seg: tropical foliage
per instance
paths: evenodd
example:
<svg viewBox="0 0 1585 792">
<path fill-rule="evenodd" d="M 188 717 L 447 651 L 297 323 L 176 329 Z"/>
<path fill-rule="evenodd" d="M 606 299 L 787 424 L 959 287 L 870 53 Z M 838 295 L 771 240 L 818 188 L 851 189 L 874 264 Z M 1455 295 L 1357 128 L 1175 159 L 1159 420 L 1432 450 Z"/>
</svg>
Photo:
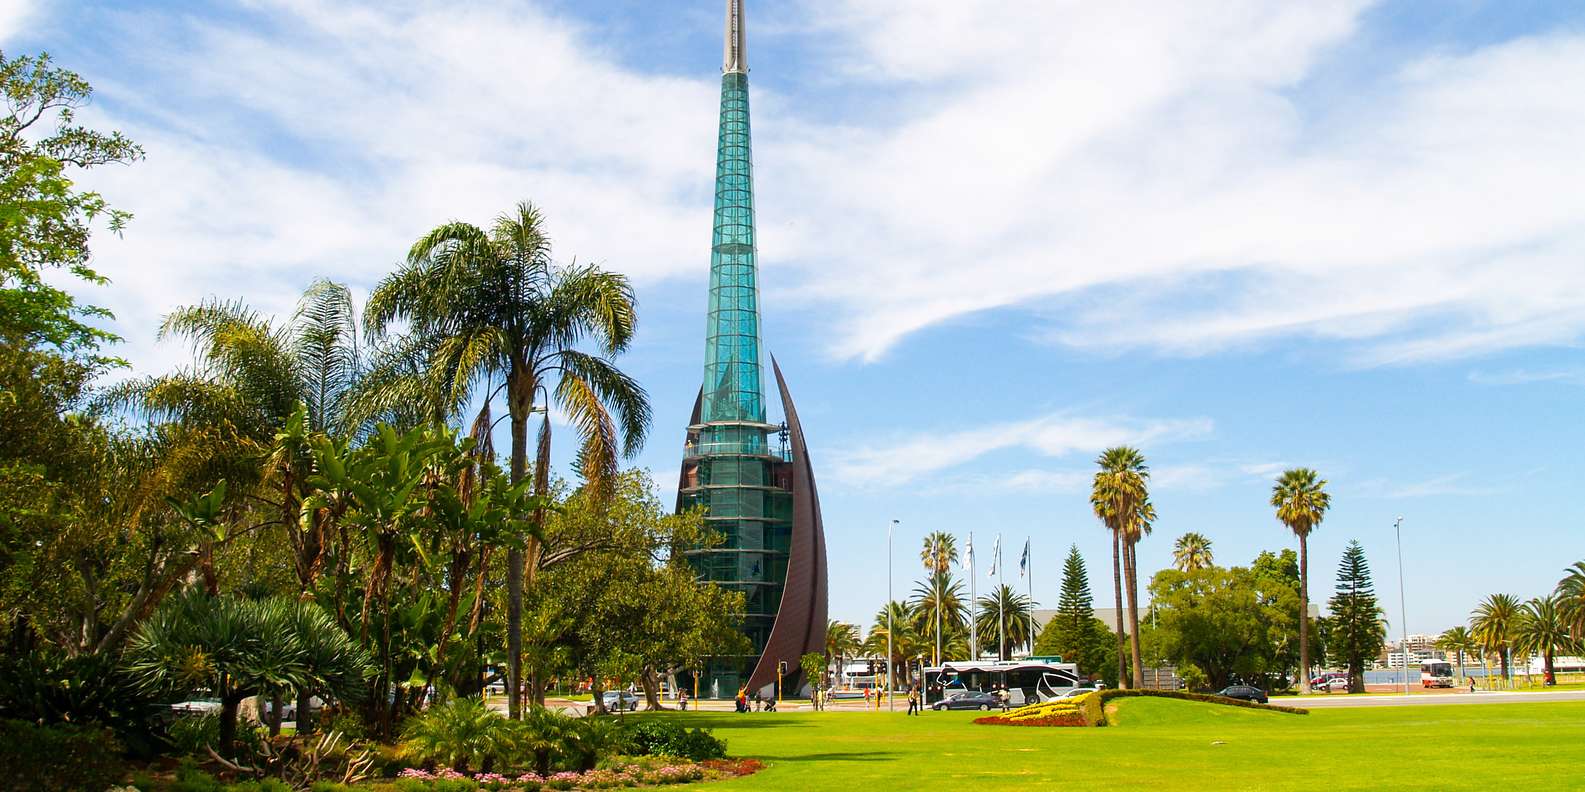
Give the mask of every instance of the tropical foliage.
<svg viewBox="0 0 1585 792">
<path fill-rule="evenodd" d="M 1173 567 L 1182 572 L 1191 572 L 1211 566 L 1214 560 L 1211 540 L 1199 533 L 1191 532 L 1182 535 L 1175 541 L 1173 553 Z"/>
<path fill-rule="evenodd" d="M 1479 603 L 1471 615 L 1470 631 L 1482 652 L 1498 659 L 1504 681 L 1511 679 L 1511 653 L 1514 646 L 1514 637 L 1522 617 L 1520 602 L 1515 596 L 1500 593 L 1490 595 Z"/>
</svg>

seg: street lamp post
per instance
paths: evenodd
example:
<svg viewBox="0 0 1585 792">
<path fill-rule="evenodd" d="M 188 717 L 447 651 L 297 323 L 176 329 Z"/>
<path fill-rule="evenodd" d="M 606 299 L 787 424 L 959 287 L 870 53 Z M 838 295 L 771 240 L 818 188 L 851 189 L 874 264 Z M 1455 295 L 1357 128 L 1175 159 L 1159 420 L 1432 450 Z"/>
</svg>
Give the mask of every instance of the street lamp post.
<svg viewBox="0 0 1585 792">
<path fill-rule="evenodd" d="M 1401 536 L 1401 526 L 1404 518 L 1400 516 L 1395 521 L 1395 534 L 1397 542 L 1398 562 L 1400 577 L 1400 623 L 1402 640 L 1401 647 L 1401 652 L 1403 659 L 1403 691 L 1406 697 L 1409 693 L 1408 676 L 1408 666 L 1409 660 L 1407 640 L 1406 609 L 1406 604 Z"/>
<path fill-rule="evenodd" d="M 886 678 L 887 682 L 887 702 L 889 711 L 894 711 L 893 654 L 893 633 L 892 602 L 893 532 L 895 527 L 899 524 L 899 520 L 893 519 L 888 526 L 888 583 L 886 608 L 887 616 L 887 655 L 886 659 L 887 671 Z"/>
</svg>

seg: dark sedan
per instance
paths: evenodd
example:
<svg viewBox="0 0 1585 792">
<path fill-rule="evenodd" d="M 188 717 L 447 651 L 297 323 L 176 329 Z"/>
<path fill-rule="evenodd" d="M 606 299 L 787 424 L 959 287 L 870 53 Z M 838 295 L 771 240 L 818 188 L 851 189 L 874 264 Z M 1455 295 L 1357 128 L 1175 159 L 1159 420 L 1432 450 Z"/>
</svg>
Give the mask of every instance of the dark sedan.
<svg viewBox="0 0 1585 792">
<path fill-rule="evenodd" d="M 1267 693 L 1259 688 L 1247 685 L 1232 685 L 1221 690 L 1218 695 L 1230 698 L 1264 704 L 1268 703 Z"/>
<path fill-rule="evenodd" d="M 987 711 L 1000 706 L 996 697 L 988 693 L 980 692 L 964 692 L 952 696 L 943 701 L 936 702 L 931 705 L 934 710 L 978 710 Z"/>
</svg>

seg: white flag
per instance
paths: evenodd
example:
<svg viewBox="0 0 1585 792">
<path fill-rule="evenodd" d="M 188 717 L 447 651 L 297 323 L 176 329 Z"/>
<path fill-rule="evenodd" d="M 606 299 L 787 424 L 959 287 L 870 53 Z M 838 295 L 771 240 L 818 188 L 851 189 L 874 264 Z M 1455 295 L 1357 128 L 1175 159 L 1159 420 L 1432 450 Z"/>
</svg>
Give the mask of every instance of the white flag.
<svg viewBox="0 0 1585 792">
<path fill-rule="evenodd" d="M 960 561 L 961 568 L 965 570 L 972 570 L 974 553 L 972 539 L 972 534 L 970 534 L 966 545 L 966 552 L 964 556 Z"/>
<path fill-rule="evenodd" d="M 1000 554 L 999 543 L 1000 545 L 1000 537 L 999 533 L 993 545 L 993 557 L 991 561 L 990 569 L 988 574 L 993 577 L 996 575 Z"/>
</svg>

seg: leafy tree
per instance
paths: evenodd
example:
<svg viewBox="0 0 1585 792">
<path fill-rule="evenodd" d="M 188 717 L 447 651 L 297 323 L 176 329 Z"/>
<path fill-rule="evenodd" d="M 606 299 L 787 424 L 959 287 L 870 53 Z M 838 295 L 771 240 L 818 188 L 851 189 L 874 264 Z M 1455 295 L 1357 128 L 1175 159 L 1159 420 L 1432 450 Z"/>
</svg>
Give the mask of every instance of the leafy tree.
<svg viewBox="0 0 1585 792">
<path fill-rule="evenodd" d="M 979 599 L 976 620 L 976 628 L 981 636 L 1002 636 L 999 655 L 1002 660 L 1011 660 L 1011 651 L 1014 647 L 1031 644 L 1033 637 L 1032 601 L 1026 595 L 1018 593 L 1011 587 L 1003 584 Z"/>
<path fill-rule="evenodd" d="M 94 323 L 111 317 L 107 310 L 82 304 L 45 280 L 47 270 L 65 269 L 84 282 L 101 285 L 107 281 L 90 267 L 89 241 L 92 223 L 103 217 L 111 230 L 119 234 L 130 214 L 110 208 L 100 193 L 77 190 L 68 173 L 108 164 L 128 163 L 142 158 L 142 149 L 118 132 L 102 133 L 74 123 L 76 111 L 88 104 L 93 88 L 77 74 L 54 66 L 49 55 L 8 57 L 0 52 L 0 90 L 5 94 L 7 114 L 0 116 L 0 336 L 6 343 L 52 349 L 68 357 L 81 357 L 97 367 L 120 362 L 97 354 L 99 347 L 119 339 Z"/>
<path fill-rule="evenodd" d="M 1192 532 L 1184 534 L 1177 539 L 1174 546 L 1173 566 L 1181 572 L 1189 572 L 1211 566 L 1213 562 L 1212 542 L 1202 534 Z"/>
<path fill-rule="evenodd" d="M 1309 534 L 1320 525 L 1330 505 L 1330 496 L 1325 490 L 1326 484 L 1313 469 L 1295 468 L 1284 472 L 1274 484 L 1270 502 L 1279 520 L 1299 538 L 1299 569 L 1300 573 L 1299 598 L 1300 615 L 1299 619 L 1300 693 L 1308 693 L 1311 664 L 1309 643 L 1307 542 Z"/>
<path fill-rule="evenodd" d="M 1484 652 L 1498 656 L 1504 680 L 1511 680 L 1510 651 L 1513 647 L 1515 633 L 1522 617 L 1520 604 L 1517 598 L 1511 595 L 1498 593 L 1489 596 L 1479 604 L 1471 616 L 1470 632 Z"/>
<path fill-rule="evenodd" d="M 1585 643 L 1585 561 L 1575 563 L 1566 569 L 1566 575 L 1557 585 L 1556 590 L 1559 600 L 1558 608 L 1560 615 L 1568 626 L 1574 640 Z"/>
<path fill-rule="evenodd" d="M 1555 668 L 1555 656 L 1561 652 L 1574 651 L 1579 644 L 1571 637 L 1566 621 L 1560 612 L 1558 598 L 1554 596 L 1535 598 L 1524 605 L 1514 633 L 1513 647 L 1517 650 L 1527 654 L 1539 656 L 1543 658 L 1545 685 L 1556 685 Z"/>
<path fill-rule="evenodd" d="M 1364 693 L 1364 664 L 1379 654 L 1385 644 L 1386 625 L 1375 596 L 1369 567 L 1362 548 L 1357 541 L 1351 541 L 1340 562 L 1335 593 L 1329 603 L 1331 614 L 1327 643 L 1329 656 L 1348 668 L 1350 693 Z"/>
<path fill-rule="evenodd" d="M 1300 674 L 1299 642 L 1298 638 L 1300 610 L 1299 605 L 1300 576 L 1297 553 L 1291 549 L 1285 549 L 1277 553 L 1262 551 L 1250 566 L 1258 599 L 1264 611 L 1270 645 L 1272 667 L 1285 676 L 1296 679 Z M 1309 619 L 1307 605 L 1303 612 L 1308 625 L 1312 657 L 1325 656 L 1325 642 L 1315 621 Z"/>
<path fill-rule="evenodd" d="M 1155 610 L 1157 652 L 1176 665 L 1193 665 L 1203 671 L 1214 689 L 1239 680 L 1255 681 L 1279 672 L 1254 575 L 1249 569 L 1212 566 L 1185 573 L 1171 568 L 1155 574 L 1149 588 Z"/>
<path fill-rule="evenodd" d="M 609 361 L 629 346 L 636 325 L 635 298 L 626 277 L 590 266 L 557 267 L 552 263 L 550 242 L 539 209 L 526 203 L 499 217 L 489 231 L 459 221 L 436 227 L 414 244 L 404 265 L 377 285 L 366 308 L 365 325 L 370 336 L 381 337 L 399 323 L 406 323 L 409 337 L 398 345 L 413 349 L 419 359 L 419 376 L 403 377 L 377 372 L 373 381 L 383 383 L 366 402 L 384 408 L 415 398 L 451 414 L 473 397 L 482 382 L 486 404 L 504 392 L 511 431 L 510 478 L 515 485 L 528 475 L 528 424 L 542 393 L 557 403 L 581 436 L 578 467 L 587 483 L 601 489 L 615 475 L 618 456 L 637 453 L 650 422 L 650 409 L 644 389 Z M 507 659 L 511 717 L 521 717 L 522 591 L 538 568 L 536 540 L 530 539 L 524 547 L 507 550 Z M 534 480 L 535 494 L 548 496 L 551 434 L 548 413 L 540 428 Z M 598 353 L 580 350 L 587 341 Z"/>
<path fill-rule="evenodd" d="M 1445 652 L 1454 653 L 1459 670 L 1459 675 L 1462 679 L 1467 676 L 1465 672 L 1465 656 L 1474 653 L 1477 649 L 1477 645 L 1468 629 L 1463 626 L 1455 626 L 1445 631 L 1439 635 L 1435 643 L 1435 647 Z"/>
<path fill-rule="evenodd" d="M 229 596 L 216 597 L 195 589 L 167 601 L 140 629 L 127 648 L 128 667 L 149 688 L 180 693 L 201 687 L 211 690 L 221 700 L 220 749 L 229 753 L 234 742 L 238 704 L 252 695 L 281 690 L 303 690 L 341 699 L 354 699 L 363 692 L 362 680 L 373 671 L 367 655 L 337 626 L 331 616 L 315 604 L 286 598 L 252 601 Z"/>
<path fill-rule="evenodd" d="M 812 692 L 825 684 L 826 661 L 823 655 L 819 653 L 806 653 L 800 657 L 799 664 L 805 683 L 809 685 Z"/>
<path fill-rule="evenodd" d="M 1123 653 L 1122 644 L 1124 632 L 1121 615 L 1124 609 L 1122 590 L 1127 589 L 1130 651 L 1133 667 L 1133 686 L 1143 687 L 1140 657 L 1137 598 L 1138 586 L 1134 549 L 1140 539 L 1149 534 L 1156 513 L 1148 498 L 1147 482 L 1150 474 L 1142 453 L 1132 447 L 1120 446 L 1105 450 L 1096 462 L 1100 470 L 1095 474 L 1090 501 L 1094 512 L 1112 532 L 1114 543 L 1114 583 L 1117 589 L 1119 664 Z"/>
</svg>

